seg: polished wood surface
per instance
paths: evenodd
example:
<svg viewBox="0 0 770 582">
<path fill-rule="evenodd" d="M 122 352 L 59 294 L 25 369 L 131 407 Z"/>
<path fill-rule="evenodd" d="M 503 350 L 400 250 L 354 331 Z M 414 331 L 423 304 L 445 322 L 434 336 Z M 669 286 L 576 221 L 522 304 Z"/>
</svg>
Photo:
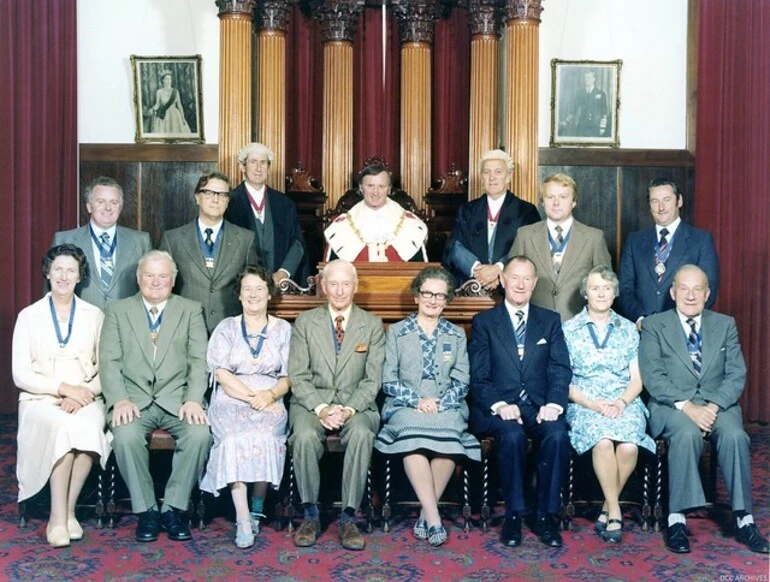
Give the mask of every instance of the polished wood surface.
<svg viewBox="0 0 770 582">
<path fill-rule="evenodd" d="M 258 142 L 265 144 L 273 150 L 274 157 L 268 172 L 268 184 L 274 184 L 279 190 L 286 174 L 286 164 L 285 160 L 286 140 L 285 132 L 286 122 L 286 33 L 276 30 L 261 30 L 257 39 L 257 68 L 259 81 L 256 85 L 258 112 L 256 122 L 257 128 L 256 133 Z"/>
<path fill-rule="evenodd" d="M 422 193 L 427 191 L 431 182 L 431 47 L 427 42 L 407 42 L 402 44 L 401 51 L 401 156 L 400 163 L 402 188 L 412 196 L 418 208 L 423 209 Z"/>
<path fill-rule="evenodd" d="M 497 88 L 499 65 L 499 40 L 496 34 L 473 36 L 471 43 L 471 68 L 469 150 L 469 199 L 475 199 L 484 194 L 478 169 L 481 154 L 497 146 L 498 94 Z"/>
<path fill-rule="evenodd" d="M 327 194 L 326 208 L 330 210 L 349 187 L 353 164 L 353 44 L 347 41 L 329 41 L 324 43 L 323 131 L 322 178 Z"/>
</svg>

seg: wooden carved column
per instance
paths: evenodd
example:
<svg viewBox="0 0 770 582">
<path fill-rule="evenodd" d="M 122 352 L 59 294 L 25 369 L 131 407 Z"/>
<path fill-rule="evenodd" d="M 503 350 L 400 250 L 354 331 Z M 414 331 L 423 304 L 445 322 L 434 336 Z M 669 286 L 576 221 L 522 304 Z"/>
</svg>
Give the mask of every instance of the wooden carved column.
<svg viewBox="0 0 770 582">
<path fill-rule="evenodd" d="M 542 0 L 507 0 L 506 8 L 507 60 L 507 73 L 504 109 L 506 114 L 505 139 L 506 148 L 513 158 L 517 166 L 512 181 L 512 190 L 523 199 L 536 203 L 538 198 L 538 102 L 538 71 L 540 14 L 542 10 Z"/>
<path fill-rule="evenodd" d="M 322 181 L 328 195 L 326 205 L 327 209 L 336 207 L 337 202 L 351 185 L 353 164 L 353 39 L 359 15 L 363 8 L 363 3 L 358 0 L 327 0 L 320 6 L 315 14 L 321 24 L 321 30 L 324 46 L 323 121 Z"/>
<path fill-rule="evenodd" d="M 496 0 L 469 0 L 469 25 L 471 36 L 471 77 L 470 100 L 469 157 L 469 199 L 478 198 L 482 193 L 481 181 L 478 170 L 479 159 L 484 152 L 497 147 L 498 143 L 497 120 L 498 111 L 499 41 L 502 23 Z"/>
<path fill-rule="evenodd" d="M 256 85 L 257 99 L 256 140 L 270 147 L 274 152 L 275 156 L 270 168 L 267 183 L 278 189 L 283 191 L 286 172 L 285 162 L 286 86 L 286 38 L 290 13 L 290 5 L 288 0 L 265 0 L 258 3 L 255 21 L 259 29 L 257 41 L 257 81 Z"/>
<path fill-rule="evenodd" d="M 219 119 L 219 166 L 221 171 L 230 177 L 233 183 L 239 182 L 241 176 L 237 160 L 237 152 L 251 140 L 251 98 L 252 78 L 251 65 L 252 43 L 252 22 L 255 5 L 255 0 L 215 0 L 219 9 L 220 27 L 220 76 L 219 80 L 220 92 Z"/>
<path fill-rule="evenodd" d="M 423 208 L 423 196 L 431 186 L 431 64 L 434 23 L 436 18 L 437 8 L 435 0 L 399 0 L 394 9 L 399 21 L 399 39 L 401 43 L 401 148 L 400 163 L 402 188 L 412 197 L 419 208 Z"/>
</svg>

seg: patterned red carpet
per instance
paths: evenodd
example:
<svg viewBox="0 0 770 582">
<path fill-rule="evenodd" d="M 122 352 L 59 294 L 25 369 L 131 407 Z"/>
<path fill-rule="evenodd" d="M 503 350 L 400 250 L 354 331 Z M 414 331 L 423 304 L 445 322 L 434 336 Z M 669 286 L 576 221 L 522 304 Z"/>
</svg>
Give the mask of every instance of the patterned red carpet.
<svg viewBox="0 0 770 582">
<path fill-rule="evenodd" d="M 616 545 L 603 544 L 593 532 L 591 521 L 577 517 L 570 531 L 564 531 L 564 547 L 557 550 L 546 549 L 526 527 L 522 548 L 507 549 L 498 542 L 498 524 L 485 535 L 477 528 L 466 535 L 458 523 L 451 526 L 449 542 L 437 549 L 411 538 L 412 518 L 397 521 L 389 534 L 377 530 L 367 537 L 368 547 L 362 552 L 347 552 L 338 547 L 336 523 L 329 526 L 315 547 L 301 550 L 294 547 L 289 534 L 267 527 L 250 550 L 237 550 L 233 543 L 234 523 L 217 515 L 203 532 L 194 530 L 192 542 L 170 542 L 164 537 L 154 543 L 142 544 L 133 541 L 135 518 L 127 513 L 127 507 L 120 506 L 120 522 L 115 529 L 95 529 L 93 518 L 84 522 L 85 539 L 63 550 L 50 549 L 45 542 L 45 521 L 39 511 L 24 530 L 18 527 L 15 475 L 15 418 L 0 415 L 0 579 L 17 580 L 324 580 L 356 581 L 457 580 L 503 581 L 516 580 L 709 580 L 766 582 L 770 579 L 768 557 L 744 550 L 718 525 L 710 511 L 688 521 L 693 553 L 681 556 L 666 552 L 661 533 L 642 532 L 637 524 L 627 525 L 623 543 Z M 752 444 L 755 516 L 763 533 L 770 532 L 770 427 L 749 426 Z M 722 509 L 717 516 L 719 523 L 727 523 L 729 514 Z M 719 499 L 726 500 L 726 494 L 720 482 Z"/>
</svg>

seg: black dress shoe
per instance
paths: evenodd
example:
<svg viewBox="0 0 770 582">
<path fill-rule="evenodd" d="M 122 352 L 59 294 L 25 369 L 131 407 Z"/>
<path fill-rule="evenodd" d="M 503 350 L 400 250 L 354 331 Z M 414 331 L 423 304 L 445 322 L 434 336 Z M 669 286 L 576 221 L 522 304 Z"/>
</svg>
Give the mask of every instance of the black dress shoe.
<svg viewBox="0 0 770 582">
<path fill-rule="evenodd" d="M 136 540 L 142 542 L 151 542 L 157 540 L 160 532 L 160 513 L 156 510 L 150 510 L 138 514 L 138 522 L 136 530 Z"/>
<path fill-rule="evenodd" d="M 541 542 L 547 546 L 557 548 L 562 546 L 562 539 L 557 526 L 556 522 L 551 516 L 539 518 L 537 524 L 537 531 Z"/>
<path fill-rule="evenodd" d="M 522 540 L 521 527 L 521 519 L 518 515 L 511 517 L 506 517 L 503 524 L 501 532 L 501 542 L 505 545 L 511 547 L 516 547 L 520 545 Z"/>
<path fill-rule="evenodd" d="M 738 529 L 736 535 L 736 540 L 745 545 L 753 552 L 762 553 L 766 554 L 770 553 L 770 542 L 760 534 L 755 524 L 751 523 L 744 526 Z"/>
<path fill-rule="evenodd" d="M 186 511 L 183 511 L 173 508 L 161 514 L 161 528 L 167 532 L 168 538 L 174 541 L 185 541 L 191 539 L 188 516 Z"/>
<path fill-rule="evenodd" d="M 675 553 L 690 553 L 690 548 L 689 541 L 687 536 L 685 523 L 677 523 L 672 525 L 668 526 L 665 536 L 665 545 L 668 550 Z"/>
</svg>

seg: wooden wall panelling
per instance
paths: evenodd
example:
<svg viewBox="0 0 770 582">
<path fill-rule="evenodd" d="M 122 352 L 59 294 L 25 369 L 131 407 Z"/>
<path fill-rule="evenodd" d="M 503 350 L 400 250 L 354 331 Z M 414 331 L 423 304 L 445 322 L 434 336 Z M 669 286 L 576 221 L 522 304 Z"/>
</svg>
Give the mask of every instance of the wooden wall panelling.
<svg viewBox="0 0 770 582">
<path fill-rule="evenodd" d="M 217 164 L 210 162 L 150 162 L 142 164 L 142 194 L 141 209 L 143 230 L 150 233 L 153 245 L 157 247 L 164 231 L 180 226 L 194 219 L 198 213 L 194 198 L 194 189 L 201 174 L 217 170 Z"/>
</svg>

